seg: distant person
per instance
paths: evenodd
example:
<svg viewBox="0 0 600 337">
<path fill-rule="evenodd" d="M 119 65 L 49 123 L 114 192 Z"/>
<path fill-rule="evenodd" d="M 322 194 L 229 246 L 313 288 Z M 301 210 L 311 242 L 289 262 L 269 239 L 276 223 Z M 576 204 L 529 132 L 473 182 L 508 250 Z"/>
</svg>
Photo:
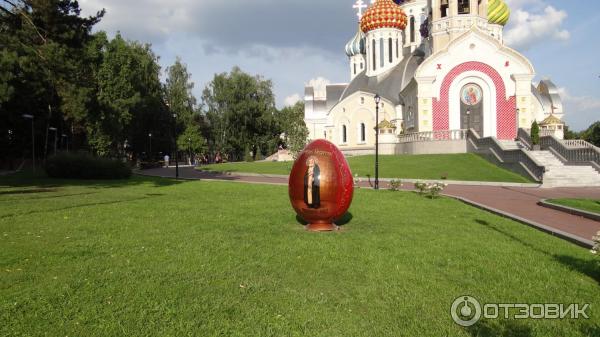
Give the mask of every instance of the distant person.
<svg viewBox="0 0 600 337">
<path fill-rule="evenodd" d="M 167 153 L 164 157 L 164 165 L 167 169 L 169 166 L 170 162 L 170 158 L 168 154 Z"/>
</svg>

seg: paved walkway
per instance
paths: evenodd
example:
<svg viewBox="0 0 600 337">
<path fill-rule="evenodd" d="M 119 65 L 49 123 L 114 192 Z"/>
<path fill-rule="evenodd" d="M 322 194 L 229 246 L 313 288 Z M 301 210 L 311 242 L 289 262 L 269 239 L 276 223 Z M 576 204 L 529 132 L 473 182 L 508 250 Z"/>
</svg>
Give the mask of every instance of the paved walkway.
<svg viewBox="0 0 600 337">
<path fill-rule="evenodd" d="M 539 206 L 538 202 L 542 199 L 563 198 L 577 198 L 600 199 L 600 188 L 559 188 L 547 189 L 528 187 L 449 185 L 443 193 L 447 195 L 460 198 L 475 205 L 529 224 L 562 237 L 587 245 L 591 244 L 591 239 L 600 229 L 600 222 Z M 248 176 L 203 172 L 188 167 L 180 169 L 180 177 L 184 179 L 211 180 L 222 180 L 266 184 L 287 185 L 288 177 L 278 176 L 247 175 Z M 175 172 L 174 168 L 159 168 L 144 171 L 140 174 L 153 176 L 168 177 L 174 177 Z M 362 182 L 360 186 L 369 187 L 368 182 Z M 407 189 L 412 189 L 412 184 L 408 184 Z M 381 183 L 382 188 L 388 184 Z"/>
</svg>

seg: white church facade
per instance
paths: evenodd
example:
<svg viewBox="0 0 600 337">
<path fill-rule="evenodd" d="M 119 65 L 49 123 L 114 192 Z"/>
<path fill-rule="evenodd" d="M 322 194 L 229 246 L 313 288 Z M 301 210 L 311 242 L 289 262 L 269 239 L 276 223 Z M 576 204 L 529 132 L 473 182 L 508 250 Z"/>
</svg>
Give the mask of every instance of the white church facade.
<svg viewBox="0 0 600 337">
<path fill-rule="evenodd" d="M 482 137 L 494 137 L 500 141 L 515 140 L 519 128 L 529 129 L 533 121 L 563 120 L 563 106 L 556 86 L 546 79 L 534 85 L 535 69 L 527 58 L 504 44 L 502 31 L 510 16 L 510 10 L 503 0 L 374 0 L 368 8 L 362 0 L 358 0 L 356 6 L 360 20 L 356 35 L 346 45 L 345 51 L 349 59 L 350 83 L 305 88 L 305 121 L 310 132 L 309 139 L 329 139 L 347 154 L 373 153 L 375 142 L 376 110 L 374 96 L 380 95 L 379 121 L 390 132 L 381 141 L 381 152 L 389 154 L 466 152 L 466 146 L 452 141 L 464 139 L 467 130 L 472 130 Z M 419 141 L 432 138 L 442 141 L 432 146 Z M 557 136 L 562 135 L 562 126 L 558 125 Z"/>
</svg>

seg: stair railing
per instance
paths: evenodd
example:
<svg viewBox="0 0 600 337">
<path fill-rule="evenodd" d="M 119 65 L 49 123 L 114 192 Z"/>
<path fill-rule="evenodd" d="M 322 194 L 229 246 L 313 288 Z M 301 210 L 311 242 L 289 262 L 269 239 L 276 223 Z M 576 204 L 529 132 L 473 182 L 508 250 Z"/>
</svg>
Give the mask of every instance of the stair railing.
<svg viewBox="0 0 600 337">
<path fill-rule="evenodd" d="M 526 168 L 526 169 L 533 178 L 541 182 L 546 171 L 545 167 L 536 162 L 529 154 L 528 152 L 521 149 L 504 149 L 496 138 L 490 137 L 481 138 L 475 130 L 471 129 L 468 134 L 468 138 L 479 151 L 484 151 L 488 153 L 496 155 L 502 162 L 514 164 L 515 163 L 519 164 Z"/>
<path fill-rule="evenodd" d="M 525 129 L 521 128 L 518 129 L 518 134 L 517 138 L 527 149 L 532 150 L 533 148 L 533 141 L 531 137 L 529 132 Z"/>
<path fill-rule="evenodd" d="M 600 167 L 600 149 L 592 144 L 579 142 L 564 142 L 553 136 L 545 136 L 540 138 L 540 143 L 542 150 L 550 150 L 559 154 L 567 163 L 572 165 L 591 164 L 595 167 Z"/>
</svg>

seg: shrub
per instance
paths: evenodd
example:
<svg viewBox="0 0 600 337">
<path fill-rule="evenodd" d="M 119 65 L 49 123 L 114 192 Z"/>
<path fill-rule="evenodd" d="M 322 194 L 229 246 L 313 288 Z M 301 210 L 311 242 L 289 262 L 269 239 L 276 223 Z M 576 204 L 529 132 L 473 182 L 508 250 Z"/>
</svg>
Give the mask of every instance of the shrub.
<svg viewBox="0 0 600 337">
<path fill-rule="evenodd" d="M 600 231 L 599 231 L 596 236 L 593 237 L 593 240 L 595 244 L 591 251 L 593 254 L 599 257 L 600 257 Z"/>
<path fill-rule="evenodd" d="M 417 182 L 416 184 L 415 182 L 415 187 L 420 195 L 424 195 L 427 194 L 430 198 L 434 199 L 438 197 L 441 192 L 447 187 L 447 184 L 441 183 L 427 183 Z"/>
<path fill-rule="evenodd" d="M 94 157 L 86 153 L 68 153 L 64 152 L 49 158 L 46 163 L 45 170 L 49 177 L 55 178 L 78 179 L 126 179 L 130 177 L 132 173 L 131 168 L 125 163 L 121 161 L 111 159 Z"/>
<path fill-rule="evenodd" d="M 359 185 L 361 182 L 362 181 L 358 174 L 355 174 L 354 177 L 354 187 L 356 188 L 360 188 L 360 185 Z"/>
<path fill-rule="evenodd" d="M 540 141 L 540 129 L 538 124 L 536 120 L 532 123 L 531 130 L 531 138 L 534 146 L 535 145 L 539 145 Z"/>
<path fill-rule="evenodd" d="M 431 198 L 433 199 L 438 197 L 440 193 L 444 190 L 447 185 L 443 183 L 431 183 L 433 184 L 428 184 L 427 188 L 429 192 Z"/>
<path fill-rule="evenodd" d="M 422 182 L 416 182 L 414 185 L 420 195 L 423 195 L 427 190 L 427 184 Z"/>
<path fill-rule="evenodd" d="M 159 168 L 165 166 L 164 162 L 158 161 L 144 161 L 139 163 L 139 169 L 143 170 Z"/>
<path fill-rule="evenodd" d="M 401 190 L 402 186 L 403 186 L 402 181 L 398 179 L 399 180 L 391 180 L 389 183 L 389 189 L 392 191 L 397 191 Z"/>
</svg>

